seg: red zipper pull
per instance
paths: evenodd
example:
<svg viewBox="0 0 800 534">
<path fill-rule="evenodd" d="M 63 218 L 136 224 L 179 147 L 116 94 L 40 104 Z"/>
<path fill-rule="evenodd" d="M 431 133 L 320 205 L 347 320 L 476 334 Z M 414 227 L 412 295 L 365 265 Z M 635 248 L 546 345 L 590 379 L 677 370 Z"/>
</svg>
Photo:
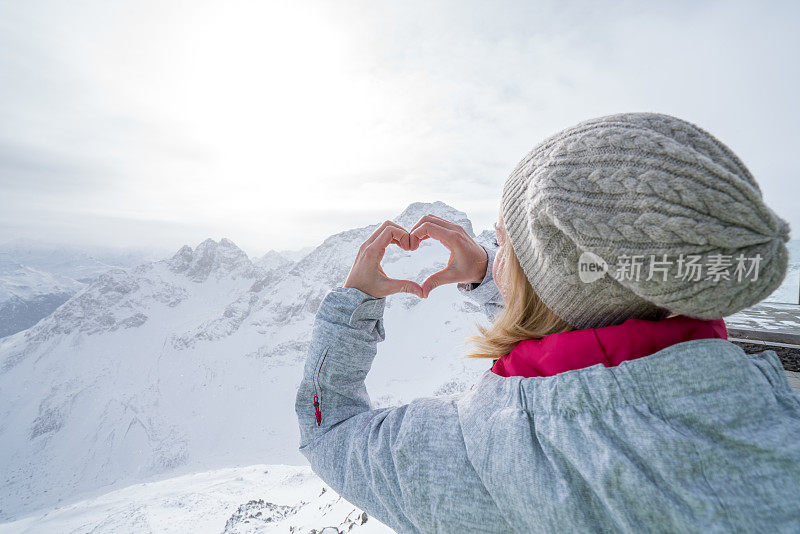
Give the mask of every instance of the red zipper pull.
<svg viewBox="0 0 800 534">
<path fill-rule="evenodd" d="M 318 396 L 314 395 L 313 399 L 313 403 L 315 410 L 316 421 L 318 426 L 322 425 L 321 424 L 321 413 L 319 409 L 319 405 Z"/>
<path fill-rule="evenodd" d="M 315 394 L 313 398 L 313 403 L 315 410 L 316 421 L 318 426 L 322 425 L 321 424 L 321 413 L 319 409 L 319 403 L 318 396 Z M 322 366 L 327 355 L 328 350 L 326 349 L 325 353 L 322 358 L 322 360 L 319 365 L 319 367 L 315 376 L 315 392 L 317 391 L 318 379 Z"/>
</svg>

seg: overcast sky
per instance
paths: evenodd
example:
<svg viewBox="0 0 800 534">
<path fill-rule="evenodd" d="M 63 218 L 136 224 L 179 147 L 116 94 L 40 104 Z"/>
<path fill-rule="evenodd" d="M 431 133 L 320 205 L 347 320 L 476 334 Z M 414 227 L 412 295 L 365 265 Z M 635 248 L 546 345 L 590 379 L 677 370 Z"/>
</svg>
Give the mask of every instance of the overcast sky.
<svg viewBox="0 0 800 534">
<path fill-rule="evenodd" d="M 317 244 L 332 233 L 394 217 L 410 202 L 441 200 L 468 213 L 479 231 L 494 223 L 504 179 L 528 150 L 548 135 L 591 117 L 626 111 L 654 111 L 676 115 L 705 128 L 734 150 L 760 182 L 768 204 L 791 223 L 796 238 L 800 227 L 800 104 L 800 2 L 464 2 L 221 2 L 0 1 L 0 242 L 21 237 L 76 244 L 177 247 L 225 235 L 253 254 Z"/>
</svg>

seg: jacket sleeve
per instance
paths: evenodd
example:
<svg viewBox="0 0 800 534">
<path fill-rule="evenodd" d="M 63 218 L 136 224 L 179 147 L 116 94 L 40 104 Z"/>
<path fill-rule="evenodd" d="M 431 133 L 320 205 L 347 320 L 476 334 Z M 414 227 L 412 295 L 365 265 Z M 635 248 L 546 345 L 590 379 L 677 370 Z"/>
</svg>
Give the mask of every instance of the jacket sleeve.
<svg viewBox="0 0 800 534">
<path fill-rule="evenodd" d="M 465 295 L 484 308 L 484 310 L 490 320 L 494 320 L 502 311 L 505 305 L 499 290 L 493 278 L 492 267 L 497 250 L 497 247 L 486 246 L 481 244 L 488 256 L 487 270 L 483 279 L 480 283 L 458 283 L 457 287 L 460 292 Z"/>
<path fill-rule="evenodd" d="M 372 409 L 364 381 L 377 351 L 377 343 L 384 340 L 383 315 L 385 298 L 375 298 L 354 288 L 337 287 L 328 292 L 317 311 L 303 375 L 296 397 L 296 411 L 300 428 L 300 451 L 308 460 L 314 472 L 342 497 L 399 532 L 436 532 L 442 527 L 436 523 L 449 517 L 457 525 L 463 521 L 465 530 L 475 530 L 474 525 L 495 506 L 468 459 L 453 397 L 419 398 L 406 405 Z M 450 505 L 448 495 L 468 493 L 470 497 Z M 446 506 L 460 506 L 460 511 L 450 513 Z M 460 473 L 451 481 L 442 473 Z M 467 513 L 462 512 L 465 500 L 471 503 Z M 314 396 L 319 402 L 319 418 L 315 411 Z"/>
<path fill-rule="evenodd" d="M 377 343 L 384 340 L 383 315 L 386 298 L 375 298 L 355 288 L 337 287 L 327 293 L 317 310 L 303 376 L 297 394 L 295 406 L 300 428 L 300 451 L 308 460 L 315 473 L 345 499 L 399 531 L 419 531 L 404 512 L 402 483 L 399 479 L 393 456 L 406 407 L 387 407 L 373 410 L 365 384 L 365 379 L 377 351 Z M 318 402 L 319 416 L 314 405 L 315 398 Z"/>
</svg>

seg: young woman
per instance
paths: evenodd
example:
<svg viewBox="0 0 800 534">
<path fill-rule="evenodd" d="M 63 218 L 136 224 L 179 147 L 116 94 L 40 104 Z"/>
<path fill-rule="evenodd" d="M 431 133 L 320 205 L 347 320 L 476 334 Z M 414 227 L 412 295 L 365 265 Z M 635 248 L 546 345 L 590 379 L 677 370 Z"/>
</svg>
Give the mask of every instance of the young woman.
<svg viewBox="0 0 800 534">
<path fill-rule="evenodd" d="M 497 247 L 482 247 L 454 223 L 427 214 L 409 231 L 387 220 L 362 244 L 345 284 L 330 290 L 318 309 L 303 378 L 296 399 L 302 451 L 317 474 L 347 500 L 400 532 L 665 532 L 796 531 L 800 526 L 800 396 L 791 388 L 776 353 L 747 354 L 727 340 L 723 317 L 765 299 L 781 282 L 786 272 L 788 225 L 766 206 L 753 176 L 731 150 L 701 128 L 667 114 L 624 113 L 587 120 L 543 140 L 519 164 L 504 183 L 497 226 Z M 436 286 L 458 282 L 458 289 L 484 305 L 494 322 L 475 337 L 476 351 L 469 355 L 495 361 L 469 392 L 416 400 L 404 405 L 372 410 L 364 381 L 384 335 L 383 312 L 386 295 L 407 291 L 425 299 Z M 390 243 L 412 251 L 427 237 L 440 241 L 452 251 L 448 266 L 422 283 L 389 279 L 379 266 L 384 250 Z"/>
</svg>

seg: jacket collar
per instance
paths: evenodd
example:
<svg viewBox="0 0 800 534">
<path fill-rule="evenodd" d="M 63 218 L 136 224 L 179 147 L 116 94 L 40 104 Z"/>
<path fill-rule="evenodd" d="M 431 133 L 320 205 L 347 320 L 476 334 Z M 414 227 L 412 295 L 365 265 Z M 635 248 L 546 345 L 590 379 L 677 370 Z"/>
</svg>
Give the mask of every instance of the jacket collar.
<svg viewBox="0 0 800 534">
<path fill-rule="evenodd" d="M 629 319 L 618 325 L 552 334 L 540 339 L 530 339 L 519 342 L 510 353 L 497 360 L 491 369 L 495 374 L 505 377 L 517 376 L 528 377 L 552 376 L 566 371 L 584 368 L 601 363 L 607 367 L 615 366 L 622 362 L 650 355 L 672 345 L 689 340 L 713 338 L 727 339 L 727 331 L 723 319 L 705 320 L 680 315 L 657 321 L 638 319 Z"/>
</svg>

